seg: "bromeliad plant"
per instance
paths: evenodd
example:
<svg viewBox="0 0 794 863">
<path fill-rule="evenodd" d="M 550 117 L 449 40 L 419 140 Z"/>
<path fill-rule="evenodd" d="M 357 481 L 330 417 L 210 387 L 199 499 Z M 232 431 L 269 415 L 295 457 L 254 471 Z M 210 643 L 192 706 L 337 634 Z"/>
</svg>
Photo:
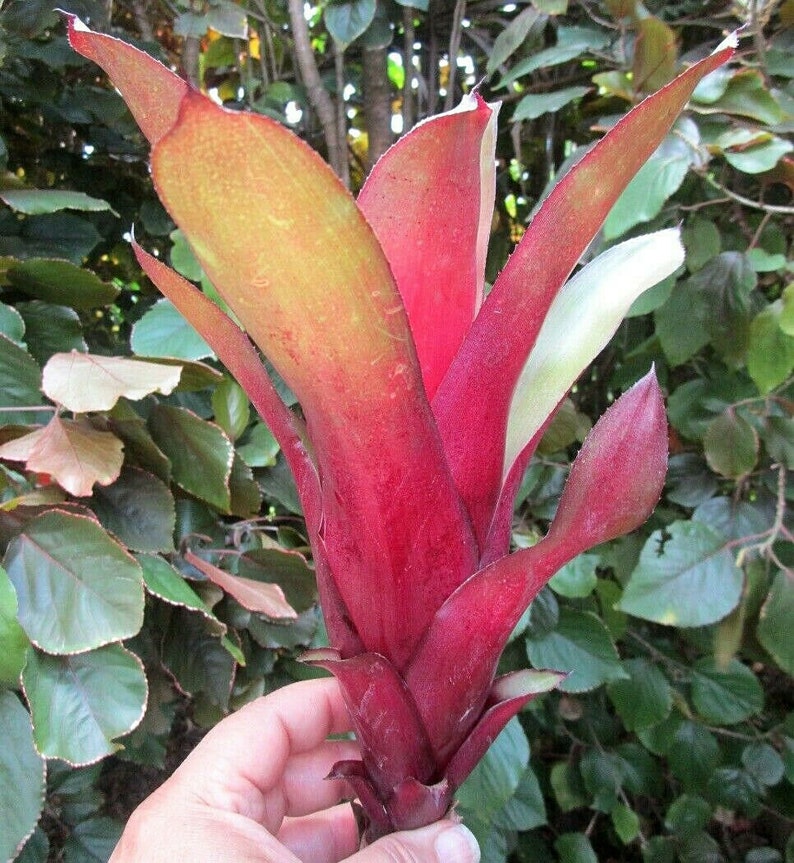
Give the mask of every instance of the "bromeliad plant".
<svg viewBox="0 0 794 863">
<path fill-rule="evenodd" d="M 318 155 L 279 124 L 263 116 L 225 111 L 146 54 L 68 18 L 71 45 L 107 71 L 152 145 L 151 168 L 157 190 L 231 314 L 136 244 L 137 259 L 151 279 L 213 347 L 273 431 L 292 470 L 303 505 L 331 647 L 306 657 L 338 678 L 361 746 L 361 760 L 337 763 L 332 774 L 350 781 L 368 818 L 367 838 L 431 822 L 447 812 L 459 786 L 502 728 L 529 700 L 559 683 L 561 673 L 527 670 L 496 678 L 499 656 L 523 610 L 555 571 L 582 551 L 631 530 L 647 519 L 660 494 L 666 467 L 666 422 L 661 394 L 652 372 L 615 402 L 590 433 L 577 457 L 547 536 L 533 547 L 508 555 L 512 504 L 521 476 L 549 420 L 575 379 L 607 342 L 637 295 L 679 267 L 684 257 L 676 230 L 666 230 L 614 246 L 566 281 L 628 181 L 660 143 L 700 79 L 731 57 L 732 47 L 723 46 L 636 107 L 594 147 L 548 196 L 486 298 L 483 282 L 495 187 L 495 107 L 472 95 L 456 110 L 419 124 L 380 159 L 355 202 Z M 289 410 L 278 396 L 256 349 L 260 349 L 299 398 L 301 415 Z"/>
</svg>

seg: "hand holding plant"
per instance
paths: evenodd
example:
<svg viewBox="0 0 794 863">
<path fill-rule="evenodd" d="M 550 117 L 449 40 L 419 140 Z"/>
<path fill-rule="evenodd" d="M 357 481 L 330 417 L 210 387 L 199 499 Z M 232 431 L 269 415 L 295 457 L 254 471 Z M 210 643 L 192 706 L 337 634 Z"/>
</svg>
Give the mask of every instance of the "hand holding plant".
<svg viewBox="0 0 794 863">
<path fill-rule="evenodd" d="M 456 110 L 418 125 L 378 162 L 355 202 L 316 153 L 270 118 L 224 110 L 146 55 L 113 38 L 91 32 L 70 16 L 72 46 L 107 69 L 152 145 L 152 174 L 161 200 L 186 237 L 222 300 L 246 331 L 196 288 L 136 245 L 139 263 L 238 379 L 280 444 L 294 475 L 305 515 L 331 647 L 305 657 L 337 676 L 361 749 L 361 758 L 337 760 L 330 775 L 353 786 L 367 817 L 367 840 L 434 822 L 450 810 L 457 789 L 506 723 L 532 698 L 556 685 L 563 673 L 527 670 L 496 678 L 498 658 L 522 612 L 552 575 L 580 552 L 638 527 L 659 498 L 666 468 L 667 430 L 661 393 L 652 372 L 615 402 L 584 441 L 546 538 L 534 546 L 508 556 L 512 505 L 522 474 L 556 408 L 584 368 L 606 344 L 637 296 L 676 269 L 684 259 L 677 231 L 666 230 L 612 247 L 567 280 L 625 186 L 661 141 L 698 82 L 733 54 L 729 45 L 694 65 L 623 118 L 550 193 L 485 299 L 484 271 L 495 184 L 494 150 L 496 109 L 473 95 Z M 300 417 L 281 402 L 257 352 L 264 353 L 301 402 Z"/>
</svg>

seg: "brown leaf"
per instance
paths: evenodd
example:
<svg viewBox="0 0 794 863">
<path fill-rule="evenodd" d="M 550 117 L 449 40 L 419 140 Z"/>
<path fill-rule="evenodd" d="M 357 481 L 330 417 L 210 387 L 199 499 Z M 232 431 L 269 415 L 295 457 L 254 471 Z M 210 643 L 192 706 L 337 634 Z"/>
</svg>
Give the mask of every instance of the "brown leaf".
<svg viewBox="0 0 794 863">
<path fill-rule="evenodd" d="M 188 551 L 185 555 L 186 561 L 197 568 L 209 579 L 229 594 L 247 610 L 263 614 L 273 619 L 297 619 L 297 613 L 288 603 L 280 586 L 273 583 L 261 582 L 233 575 L 218 568 Z"/>
<path fill-rule="evenodd" d="M 25 461 L 28 470 L 49 474 L 67 491 L 76 496 L 91 496 L 93 484 L 108 485 L 118 478 L 123 460 L 123 443 L 112 434 L 94 429 L 88 422 L 81 420 L 64 420 L 56 415 L 48 425 L 22 437 L 9 442 L 0 447 L 0 457 L 16 461 Z"/>
<path fill-rule="evenodd" d="M 179 384 L 182 367 L 125 358 L 95 355 L 73 351 L 53 355 L 43 369 L 42 389 L 49 398 L 71 411 L 79 413 L 108 410 L 114 406 L 120 397 L 137 400 L 155 392 L 168 395 Z"/>
</svg>

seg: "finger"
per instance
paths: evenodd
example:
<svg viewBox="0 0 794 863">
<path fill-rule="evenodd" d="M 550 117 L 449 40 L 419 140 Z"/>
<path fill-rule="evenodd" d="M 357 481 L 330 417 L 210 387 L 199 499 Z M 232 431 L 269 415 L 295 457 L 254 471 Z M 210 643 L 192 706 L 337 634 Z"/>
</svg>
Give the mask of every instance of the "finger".
<svg viewBox="0 0 794 863">
<path fill-rule="evenodd" d="M 353 741 L 334 740 L 325 742 L 311 752 L 301 753 L 288 759 L 282 781 L 284 816 L 303 816 L 335 805 L 354 796 L 350 787 L 344 781 L 326 779 L 334 764 L 340 761 L 360 758 L 360 752 L 357 744 Z"/>
<path fill-rule="evenodd" d="M 311 861 L 311 863 L 335 863 L 349 856 L 358 848 L 359 840 L 358 825 L 349 804 L 344 804 L 303 817 L 285 819 L 278 834 L 278 839 L 302 861 Z"/>
<path fill-rule="evenodd" d="M 474 836 L 464 825 L 446 820 L 418 830 L 395 833 L 378 840 L 363 850 L 347 858 L 348 863 L 480 863 L 480 849 Z"/>
</svg>

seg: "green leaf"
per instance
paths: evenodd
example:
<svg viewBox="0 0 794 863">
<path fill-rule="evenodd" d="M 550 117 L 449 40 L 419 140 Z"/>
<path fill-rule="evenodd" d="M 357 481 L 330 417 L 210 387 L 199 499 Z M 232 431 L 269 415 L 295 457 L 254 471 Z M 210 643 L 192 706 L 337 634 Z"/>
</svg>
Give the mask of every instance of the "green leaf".
<svg viewBox="0 0 794 863">
<path fill-rule="evenodd" d="M 603 231 L 606 239 L 613 239 L 622 235 L 632 227 L 652 219 L 658 215 L 667 199 L 679 189 L 690 167 L 697 159 L 696 147 L 699 141 L 699 134 L 696 126 L 691 120 L 683 119 L 676 124 L 677 134 L 668 135 L 656 151 L 633 178 L 613 207 L 604 224 Z"/>
<path fill-rule="evenodd" d="M 628 677 L 622 680 L 613 681 L 608 684 L 607 691 L 610 699 L 627 730 L 632 731 L 656 725 L 669 715 L 672 707 L 672 689 L 666 677 L 656 665 L 645 659 L 637 658 L 624 661 L 622 666 Z"/>
<path fill-rule="evenodd" d="M 487 822 L 508 802 L 519 786 L 529 763 L 529 743 L 518 719 L 514 717 L 505 727 L 456 794 L 460 808 L 466 822 Z"/>
<path fill-rule="evenodd" d="M 114 212 L 107 202 L 78 191 L 27 189 L 2 189 L 0 193 L 0 199 L 15 211 L 28 215 L 37 215 L 53 213 L 66 209 L 97 212 L 104 211 Z"/>
<path fill-rule="evenodd" d="M 705 832 L 699 832 L 685 838 L 678 850 L 677 860 L 681 863 L 723 863 L 724 859 L 718 844 L 711 835 Z"/>
<path fill-rule="evenodd" d="M 528 766 L 513 795 L 493 818 L 494 825 L 505 830 L 514 830 L 527 831 L 547 824 L 547 817 L 543 794 L 536 775 L 531 766 Z"/>
<path fill-rule="evenodd" d="M 710 310 L 700 289 L 690 281 L 685 281 L 675 286 L 668 301 L 654 312 L 655 329 L 666 358 L 672 366 L 681 365 L 693 356 L 710 341 L 710 334 L 707 326 Z"/>
<path fill-rule="evenodd" d="M 222 0 L 218 4 L 211 7 L 207 15 L 207 23 L 209 27 L 227 37 L 239 39 L 247 39 L 248 33 L 246 10 L 235 3 L 228 0 Z"/>
<path fill-rule="evenodd" d="M 28 840 L 20 854 L 14 859 L 14 863 L 47 863 L 50 858 L 50 849 L 48 837 L 41 827 L 37 826 L 33 834 Z"/>
<path fill-rule="evenodd" d="M 760 783 L 765 786 L 773 786 L 779 783 L 784 777 L 786 771 L 783 759 L 776 749 L 767 743 L 759 741 L 748 744 L 744 749 L 741 757 L 742 763 L 750 774 Z"/>
<path fill-rule="evenodd" d="M 156 444 L 171 461 L 173 480 L 182 488 L 224 512 L 229 512 L 231 501 L 229 485 L 234 452 L 231 442 L 217 425 L 204 421 L 188 410 L 167 405 L 160 404 L 150 413 L 149 428 Z"/>
<path fill-rule="evenodd" d="M 701 269 L 709 261 L 718 255 L 721 251 L 722 239 L 717 225 L 711 220 L 697 216 L 688 219 L 683 230 L 683 240 L 686 250 L 686 264 L 691 274 Z"/>
<path fill-rule="evenodd" d="M 583 86 L 573 86 L 546 94 L 530 94 L 522 98 L 517 105 L 512 116 L 512 122 L 518 122 L 535 119 L 546 113 L 558 111 L 570 103 L 583 97 L 591 88 Z"/>
<path fill-rule="evenodd" d="M 59 758 L 73 765 L 90 764 L 122 748 L 115 740 L 133 729 L 143 717 L 147 698 L 147 684 L 142 664 L 139 658 L 116 643 L 85 653 L 61 657 L 53 656 L 31 649 L 23 676 L 23 684 L 33 718 L 36 749 L 47 758 Z"/>
<path fill-rule="evenodd" d="M 745 770 L 731 766 L 721 767 L 715 770 L 708 785 L 709 796 L 715 803 L 727 809 L 741 813 L 754 818 L 761 812 L 761 797 L 765 789 L 752 774 Z"/>
<path fill-rule="evenodd" d="M 711 421 L 703 440 L 706 460 L 711 468 L 718 474 L 731 479 L 740 479 L 752 471 L 757 463 L 759 447 L 758 435 L 754 427 L 740 414 L 730 408 Z"/>
<path fill-rule="evenodd" d="M 214 357 L 214 353 L 206 342 L 167 299 L 159 299 L 133 326 L 130 344 L 134 353 L 148 357 L 172 357 L 194 361 Z"/>
<path fill-rule="evenodd" d="M 762 435 L 767 452 L 773 460 L 789 469 L 794 468 L 794 421 L 786 417 L 772 416 L 766 418 Z"/>
<path fill-rule="evenodd" d="M 95 521 L 84 516 L 53 510 L 34 518 L 8 546 L 4 564 L 17 593 L 20 623 L 34 644 L 51 653 L 69 653 L 87 650 L 135 635 L 143 623 L 143 593 L 140 567 Z"/>
<path fill-rule="evenodd" d="M 587 749 L 580 762 L 580 769 L 584 784 L 592 799 L 591 806 L 598 811 L 611 812 L 618 802 L 618 796 L 621 790 L 623 777 L 622 760 L 616 753 L 595 747 Z"/>
<path fill-rule="evenodd" d="M 583 833 L 564 833 L 555 840 L 554 846 L 559 856 L 560 863 L 598 863 L 598 859 L 588 837 Z"/>
<path fill-rule="evenodd" d="M 239 454 L 235 452 L 229 481 L 230 497 L 230 513 L 243 518 L 253 518 L 259 514 L 262 503 L 262 495 L 258 483 L 254 480 L 252 471 Z"/>
<path fill-rule="evenodd" d="M 376 11 L 376 0 L 333 0 L 324 8 L 324 20 L 329 32 L 340 47 L 345 48 L 365 32 L 374 19 Z"/>
<path fill-rule="evenodd" d="M 722 536 L 702 523 L 676 521 L 664 531 L 656 530 L 644 545 L 639 562 L 618 605 L 621 610 L 637 617 L 671 626 L 686 627 L 704 626 L 720 620 L 736 607 L 741 595 L 743 576 Z"/>
<path fill-rule="evenodd" d="M 247 427 L 250 419 L 250 402 L 242 387 L 233 378 L 225 377 L 213 391 L 212 398 L 212 405 L 215 421 L 226 433 L 230 440 L 235 441 L 240 437 Z"/>
<path fill-rule="evenodd" d="M 24 293 L 42 301 L 70 307 L 77 310 L 88 310 L 107 305 L 113 302 L 119 294 L 119 288 L 104 282 L 91 272 L 65 260 L 34 259 L 17 264 L 8 270 L 7 277 L 13 286 Z"/>
<path fill-rule="evenodd" d="M 50 304 L 38 300 L 25 303 L 18 303 L 17 308 L 24 318 L 26 339 L 29 351 L 39 363 L 45 363 L 54 353 L 73 350 L 84 351 L 88 349 L 83 338 L 82 324 L 76 312 L 69 307 Z"/>
<path fill-rule="evenodd" d="M 665 827 L 672 832 L 682 837 L 688 837 L 705 829 L 711 819 L 712 807 L 707 801 L 698 795 L 682 794 L 674 800 L 669 807 L 665 816 Z"/>
<path fill-rule="evenodd" d="M 557 29 L 557 45 L 535 52 L 530 56 L 516 64 L 498 83 L 496 88 L 505 87 L 519 78 L 542 68 L 547 68 L 567 62 L 589 51 L 599 50 L 609 43 L 608 31 L 584 27 L 560 25 Z M 511 55 L 517 45 L 497 62 L 491 59 L 488 66 L 488 75 Z M 529 6 L 524 13 L 533 12 L 535 17 L 532 21 L 537 20 L 538 11 Z M 495 56 L 500 36 L 495 43 L 493 56 Z M 516 24 L 522 16 L 518 16 L 510 25 Z M 519 43 L 524 41 L 526 33 Z"/>
<path fill-rule="evenodd" d="M 784 331 L 782 318 L 783 314 L 783 306 L 780 301 L 776 301 L 765 308 L 754 318 L 750 326 L 747 359 L 747 370 L 762 394 L 766 394 L 787 379 L 794 368 L 794 336 Z"/>
<path fill-rule="evenodd" d="M 105 528 L 131 550 L 142 552 L 169 551 L 173 549 L 174 541 L 173 534 L 176 520 L 174 499 L 168 487 L 155 476 L 138 468 L 125 468 L 117 481 L 106 487 L 97 486 L 92 499 L 92 508 Z"/>
<path fill-rule="evenodd" d="M 264 467 L 271 467 L 275 465 L 277 456 L 280 448 L 277 442 L 268 428 L 264 423 L 257 422 L 246 435 L 243 443 L 236 450 L 250 468 Z"/>
<path fill-rule="evenodd" d="M 30 716 L 12 691 L 0 691 L 0 727 L 2 731 L 2 745 L 0 749 L 0 860 L 11 861 L 33 833 L 40 816 L 44 802 L 46 769 L 44 759 L 35 751 Z"/>
<path fill-rule="evenodd" d="M 517 15 L 498 35 L 490 51 L 486 68 L 486 74 L 490 76 L 495 71 L 524 43 L 529 33 L 537 23 L 542 20 L 539 11 L 532 6 L 528 6 Z M 503 86 L 505 82 L 501 81 L 498 86 Z"/>
<path fill-rule="evenodd" d="M 757 635 L 760 642 L 781 668 L 790 675 L 794 675 L 794 641 L 791 637 L 791 622 L 794 618 L 794 583 L 786 572 L 777 572 L 759 616 Z"/>
<path fill-rule="evenodd" d="M 783 121 L 784 113 L 780 105 L 767 89 L 761 72 L 754 69 L 745 69 L 735 73 L 730 79 L 722 95 L 717 99 L 706 104 L 693 101 L 693 109 L 703 113 L 726 113 L 754 119 L 766 126 L 773 126 Z"/>
<path fill-rule="evenodd" d="M 41 383 L 41 371 L 29 353 L 4 336 L 0 334 L 0 408 L 36 407 L 47 403 L 40 391 Z M 3 410 L 0 414 L 0 420 L 4 423 L 13 423 L 25 425 L 36 423 L 46 423 L 52 416 L 51 412 L 31 410 L 26 411 L 16 410 Z"/>
<path fill-rule="evenodd" d="M 187 279 L 199 283 L 205 276 L 203 270 L 185 236 L 181 230 L 177 229 L 169 234 L 173 245 L 170 251 L 170 261 L 173 268 Z"/>
<path fill-rule="evenodd" d="M 604 624 L 593 613 L 561 608 L 557 628 L 540 639 L 527 638 L 527 653 L 533 667 L 572 673 L 558 686 L 561 691 L 575 693 L 589 691 L 606 682 L 627 676 L 621 666 L 616 649 Z"/>
<path fill-rule="evenodd" d="M 691 680 L 693 704 L 700 715 L 710 724 L 725 725 L 738 723 L 763 710 L 764 697 L 761 684 L 751 670 L 736 659 L 731 660 L 724 669 L 719 667 L 713 659 L 706 657 L 695 663 Z"/>
<path fill-rule="evenodd" d="M 26 651 L 30 642 L 17 619 L 17 599 L 13 585 L 4 569 L 0 566 L 0 688 L 7 686 L 14 688 L 18 686 L 20 676 L 25 660 Z M 0 852 L 0 859 L 4 856 Z"/>
<path fill-rule="evenodd" d="M 579 555 L 559 570 L 549 582 L 549 586 L 558 594 L 570 598 L 583 598 L 590 595 L 595 588 L 597 583 L 596 569 L 600 562 L 600 555 L 583 553 Z"/>
<path fill-rule="evenodd" d="M 719 746 L 713 734 L 697 722 L 685 720 L 678 724 L 668 744 L 666 755 L 673 774 L 682 782 L 685 789 L 696 791 L 705 789 L 720 758 Z"/>
<path fill-rule="evenodd" d="M 0 334 L 6 337 L 12 342 L 23 348 L 23 342 L 25 331 L 25 322 L 22 316 L 16 308 L 2 303 L 0 303 Z"/>
<path fill-rule="evenodd" d="M 772 170 L 782 157 L 794 149 L 794 145 L 790 142 L 776 136 L 772 136 L 761 143 L 738 150 L 732 150 L 728 149 L 724 151 L 724 157 L 727 162 L 738 171 L 749 174 L 757 174 Z"/>
<path fill-rule="evenodd" d="M 610 813 L 613 826 L 620 840 L 624 845 L 629 843 L 636 839 L 640 832 L 640 821 L 638 816 L 634 811 L 624 804 L 619 803 Z"/>
<path fill-rule="evenodd" d="M 107 817 L 99 817 L 89 818 L 75 825 L 64 844 L 64 863 L 106 863 L 118 842 L 122 832 L 122 826 L 119 822 Z"/>
<path fill-rule="evenodd" d="M 252 549 L 240 558 L 237 572 L 239 576 L 255 581 L 275 583 L 281 587 L 289 604 L 299 612 L 307 610 L 315 604 L 317 599 L 317 589 L 314 571 L 308 564 L 305 557 L 298 552 L 279 548 Z"/>
<path fill-rule="evenodd" d="M 704 523 L 730 541 L 738 541 L 764 532 L 770 525 L 769 513 L 760 504 L 747 501 L 737 501 L 730 497 L 721 496 L 714 497 L 698 506 L 692 516 L 693 521 Z"/>
</svg>

